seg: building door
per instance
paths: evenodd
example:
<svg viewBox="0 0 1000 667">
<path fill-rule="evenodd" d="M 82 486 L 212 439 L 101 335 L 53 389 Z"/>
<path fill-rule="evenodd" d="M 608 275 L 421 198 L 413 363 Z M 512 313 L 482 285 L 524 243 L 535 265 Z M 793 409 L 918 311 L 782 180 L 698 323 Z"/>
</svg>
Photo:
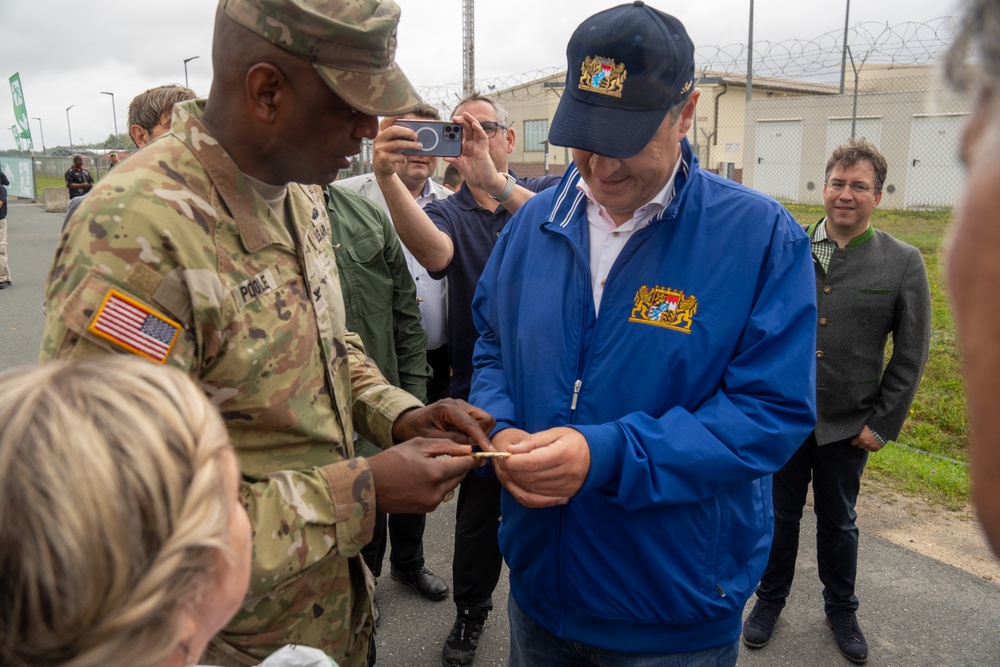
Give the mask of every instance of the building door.
<svg viewBox="0 0 1000 667">
<path fill-rule="evenodd" d="M 848 118 L 831 118 L 828 120 L 827 143 L 824 164 L 831 155 L 836 147 L 847 142 L 851 137 L 852 120 Z M 876 147 L 880 149 L 882 122 L 882 118 L 857 118 L 855 124 L 855 138 L 864 138 Z"/>
<path fill-rule="evenodd" d="M 802 144 L 802 120 L 763 120 L 758 122 L 756 132 L 756 162 L 754 174 L 754 188 L 781 201 L 796 201 L 798 193 Z"/>
<path fill-rule="evenodd" d="M 906 208 L 940 208 L 953 206 L 961 190 L 963 179 L 963 168 L 958 156 L 961 132 L 967 117 L 966 113 L 950 115 L 914 116 L 912 122 L 905 202 Z"/>
</svg>

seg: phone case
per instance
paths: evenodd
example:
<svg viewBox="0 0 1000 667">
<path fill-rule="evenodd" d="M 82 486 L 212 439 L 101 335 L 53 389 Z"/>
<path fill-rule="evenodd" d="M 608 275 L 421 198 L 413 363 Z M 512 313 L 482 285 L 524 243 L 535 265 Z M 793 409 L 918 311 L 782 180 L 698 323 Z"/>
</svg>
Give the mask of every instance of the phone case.
<svg viewBox="0 0 1000 667">
<path fill-rule="evenodd" d="M 403 150 L 402 153 L 408 155 L 423 155 L 445 157 L 456 157 L 461 154 L 462 142 L 462 125 L 451 121 L 419 120 L 408 119 L 396 121 L 396 124 L 413 129 L 417 134 L 417 139 L 425 147 L 421 150 Z"/>
</svg>

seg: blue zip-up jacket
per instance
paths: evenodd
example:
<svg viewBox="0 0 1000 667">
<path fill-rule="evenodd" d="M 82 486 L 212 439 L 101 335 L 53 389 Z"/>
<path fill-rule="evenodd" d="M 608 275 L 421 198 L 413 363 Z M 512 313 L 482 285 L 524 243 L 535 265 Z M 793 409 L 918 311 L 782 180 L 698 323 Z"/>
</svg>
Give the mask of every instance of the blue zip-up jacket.
<svg viewBox="0 0 1000 667">
<path fill-rule="evenodd" d="M 774 199 L 700 170 L 685 139 L 672 202 L 643 229 L 634 233 L 610 271 L 596 318 L 590 278 L 586 197 L 577 188 L 580 173 L 572 166 L 559 184 L 526 202 L 504 231 L 481 278 L 472 306 L 480 336 L 475 351 L 471 402 L 496 416 L 498 430 L 513 426 L 531 433 L 567 424 L 585 435 L 592 462 L 582 489 L 563 507 L 528 510 L 503 491 L 500 545 L 510 569 L 510 587 L 515 600 L 534 620 L 559 637 L 625 652 L 668 653 L 698 650 L 737 641 L 743 608 L 767 564 L 773 526 L 770 478 L 805 440 L 815 424 L 815 287 L 809 239 L 792 217 Z"/>
</svg>

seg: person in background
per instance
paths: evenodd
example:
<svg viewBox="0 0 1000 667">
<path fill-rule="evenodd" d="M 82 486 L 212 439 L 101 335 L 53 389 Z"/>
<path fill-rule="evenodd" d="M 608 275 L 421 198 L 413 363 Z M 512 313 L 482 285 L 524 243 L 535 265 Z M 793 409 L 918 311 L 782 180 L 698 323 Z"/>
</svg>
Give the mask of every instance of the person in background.
<svg viewBox="0 0 1000 667">
<path fill-rule="evenodd" d="M 464 183 L 456 194 L 420 207 L 402 178 L 409 157 L 400 151 L 421 148 L 414 131 L 395 124 L 392 117 L 383 120 L 373 146 L 374 173 L 401 241 L 434 278 L 448 277 L 448 334 L 452 397 L 467 399 L 472 375 L 472 350 L 477 335 L 472 321 L 471 302 L 479 277 L 501 232 L 524 201 L 559 181 L 557 176 L 520 179 L 508 168 L 507 159 L 517 142 L 505 110 L 494 100 L 477 93 L 458 102 L 451 116 L 463 124 L 462 156 L 448 159 L 463 173 Z M 456 619 L 441 651 L 444 667 L 463 667 L 473 662 L 480 636 L 493 605 L 492 596 L 500 575 L 503 560 L 496 540 L 500 514 L 500 485 L 494 475 L 471 471 L 462 482 L 457 505 L 453 563 L 453 596 L 457 609 Z"/>
<path fill-rule="evenodd" d="M 48 308 L 41 360 L 131 354 L 181 369 L 197 381 L 225 418 L 241 467 L 240 493 L 254 529 L 251 587 L 237 614 L 213 642 L 205 662 L 226 667 L 256 664 L 288 643 L 321 649 L 345 667 L 362 667 L 371 661 L 374 583 L 358 552 L 371 540 L 376 512 L 431 512 L 474 466 L 470 444 L 488 445 L 489 416 L 463 402 L 443 400 L 429 406 L 388 382 L 364 353 L 359 337 L 346 331 L 344 309 L 323 189 L 377 131 L 377 116 L 409 112 L 420 100 L 394 60 L 399 8 L 392 0 L 341 0 L 316 4 L 305 0 L 221 0 L 216 11 L 212 54 L 214 77 L 208 98 L 175 105 L 170 131 L 134 154 L 88 196 L 69 222 L 56 251 L 47 287 Z M 386 450 L 362 459 L 354 453 L 354 431 Z"/>
<path fill-rule="evenodd" d="M 416 340 L 405 335 L 408 330 L 410 307 L 393 300 L 393 310 L 385 310 L 387 290 L 378 288 L 394 285 L 398 295 L 407 282 L 415 285 L 414 309 L 418 309 L 418 321 L 426 333 L 421 342 L 423 356 L 432 373 L 430 380 L 423 378 L 419 391 L 415 391 L 405 384 L 397 385 L 432 402 L 449 396 L 450 374 L 446 326 L 446 280 L 432 278 L 400 241 L 386 215 L 360 215 L 358 221 L 339 216 L 358 243 L 337 239 L 337 217 L 331 207 L 330 214 L 335 240 L 348 248 L 346 258 L 343 252 L 338 253 L 338 266 L 343 270 L 346 264 L 361 267 L 360 263 L 351 259 L 369 255 L 362 248 L 381 249 L 382 260 L 369 262 L 370 294 L 366 295 L 364 276 L 356 276 L 348 301 L 348 328 L 358 333 L 369 349 L 364 331 L 382 341 L 381 349 L 386 351 L 388 342 L 395 339 L 398 353 L 405 347 L 408 356 Z M 422 514 L 399 514 L 377 517 L 373 540 L 362 550 L 363 558 L 377 579 L 380 575 L 388 539 L 392 545 L 390 556 L 390 577 L 411 587 L 424 598 L 436 601 L 445 599 L 449 591 L 446 581 L 425 567 L 423 544 L 426 517 Z M 421 208 L 433 201 L 447 197 L 450 193 L 431 179 L 438 165 L 438 157 L 410 154 L 399 170 L 398 175 Z M 336 186 L 358 193 L 387 212 L 386 204 L 373 173 L 336 181 Z M 434 107 L 424 104 L 401 118 L 423 120 L 440 120 L 440 115 Z M 404 281 L 388 261 L 402 260 L 412 280 Z M 384 354 L 381 358 L 368 352 L 391 381 L 392 377 L 383 367 L 383 362 L 396 366 Z M 396 319 L 396 336 L 392 335 L 392 321 Z M 329 187 L 326 192 L 332 196 L 336 191 Z M 365 325 L 361 320 L 362 314 L 370 322 Z M 373 446 L 359 443 L 362 450 Z M 357 325 L 352 325 L 352 313 L 356 319 Z"/>
<path fill-rule="evenodd" d="M 7 220 L 8 204 L 7 202 L 8 194 L 5 186 L 10 185 L 10 182 L 0 164 L 0 290 L 4 289 L 12 285 L 11 276 L 9 269 L 7 247 L 7 239 L 8 235 Z"/>
<path fill-rule="evenodd" d="M 977 91 L 975 106 L 966 123 L 959 152 L 966 167 L 966 179 L 946 248 L 947 273 L 962 353 L 969 414 L 969 454 L 973 497 L 980 520 L 994 552 L 1000 554 L 1000 425 L 1000 308 L 997 286 L 1000 282 L 1000 265 L 994 252 L 1000 243 L 1000 226 L 993 197 L 1000 182 L 1000 20 L 1000 0 L 967 0 L 957 35 L 946 60 L 948 78 L 957 86 L 972 87 Z M 975 57 L 971 65 L 965 62 L 970 53 Z"/>
<path fill-rule="evenodd" d="M 919 250 L 872 226 L 869 218 L 881 199 L 887 171 L 886 159 L 873 145 L 861 137 L 836 148 L 827 162 L 823 194 L 826 216 L 808 228 L 813 256 L 819 319 L 816 326 L 817 422 L 814 430 L 773 480 L 775 530 L 768 563 L 756 592 L 757 601 L 743 627 L 745 645 L 758 649 L 768 644 L 791 588 L 800 539 L 800 521 L 811 482 L 817 523 L 816 550 L 826 616 L 841 654 L 855 663 L 866 662 L 870 650 L 856 615 L 860 603 L 855 594 L 859 538 L 855 508 L 867 457 L 898 436 L 918 387 L 928 357 L 931 327 L 931 299 L 926 270 Z M 893 342 L 890 359 L 884 360 L 889 335 Z"/>
<path fill-rule="evenodd" d="M 141 148 L 146 144 L 169 131 L 174 104 L 197 98 L 191 89 L 175 84 L 169 84 L 146 90 L 133 98 L 129 106 L 128 117 L 129 134 L 137 148 Z"/>
<path fill-rule="evenodd" d="M 129 134 L 137 148 L 141 148 L 154 139 L 169 131 L 172 111 L 175 104 L 196 98 L 194 92 L 185 87 L 174 84 L 170 84 L 148 90 L 136 96 L 131 102 L 129 108 Z M 63 224 L 64 228 L 82 200 L 72 199 L 69 204 Z M 113 161 L 112 167 L 118 164 L 118 157 L 115 152 L 109 156 Z"/>
<path fill-rule="evenodd" d="M 445 170 L 443 178 L 443 187 L 452 192 L 458 192 L 464 180 L 461 173 L 454 164 L 449 164 Z"/>
<path fill-rule="evenodd" d="M 118 357 L 80 362 L 58 362 L 12 369 L 0 374 L 0 520 L 0 567 L 4 573 L 0 594 L 0 663 L 38 667 L 114 667 L 194 665 L 214 634 L 224 626 L 242 603 L 250 576 L 251 536 L 249 520 L 239 494 L 239 469 L 222 418 L 194 382 L 182 372 L 134 358 Z"/>
<path fill-rule="evenodd" d="M 119 157 L 117 152 L 112 152 L 108 154 L 109 162 L 109 166 L 108 170 L 110 171 L 119 164 Z"/>
<path fill-rule="evenodd" d="M 568 41 L 566 86 L 549 131 L 549 142 L 572 149 L 573 162 L 559 184 L 527 201 L 500 237 L 479 282 L 472 309 L 478 329 L 471 396 L 497 418 L 492 446 L 513 455 L 492 460 L 503 486 L 500 546 L 510 571 L 510 667 L 608 665 L 735 666 L 743 608 L 766 561 L 771 529 L 770 479 L 801 443 L 815 422 L 815 300 L 808 238 L 788 212 L 771 198 L 702 170 L 686 136 L 696 116 L 694 46 L 680 20 L 640 2 L 610 8 L 585 20 Z"/>
<path fill-rule="evenodd" d="M 72 159 L 72 165 L 70 169 L 65 172 L 64 177 L 70 200 L 85 195 L 94 187 L 94 181 L 89 171 L 83 167 L 83 157 L 77 153 Z"/>
</svg>

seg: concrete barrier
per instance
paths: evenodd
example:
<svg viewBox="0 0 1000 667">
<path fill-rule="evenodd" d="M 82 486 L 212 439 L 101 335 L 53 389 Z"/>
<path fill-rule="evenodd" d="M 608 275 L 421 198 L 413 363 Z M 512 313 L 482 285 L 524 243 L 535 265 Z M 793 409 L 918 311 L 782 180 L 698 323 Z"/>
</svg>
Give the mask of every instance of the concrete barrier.
<svg viewBox="0 0 1000 667">
<path fill-rule="evenodd" d="M 68 190 L 64 188 L 46 188 L 43 190 L 44 200 L 44 208 L 46 212 L 64 212 L 67 210 L 69 201 Z"/>
</svg>

